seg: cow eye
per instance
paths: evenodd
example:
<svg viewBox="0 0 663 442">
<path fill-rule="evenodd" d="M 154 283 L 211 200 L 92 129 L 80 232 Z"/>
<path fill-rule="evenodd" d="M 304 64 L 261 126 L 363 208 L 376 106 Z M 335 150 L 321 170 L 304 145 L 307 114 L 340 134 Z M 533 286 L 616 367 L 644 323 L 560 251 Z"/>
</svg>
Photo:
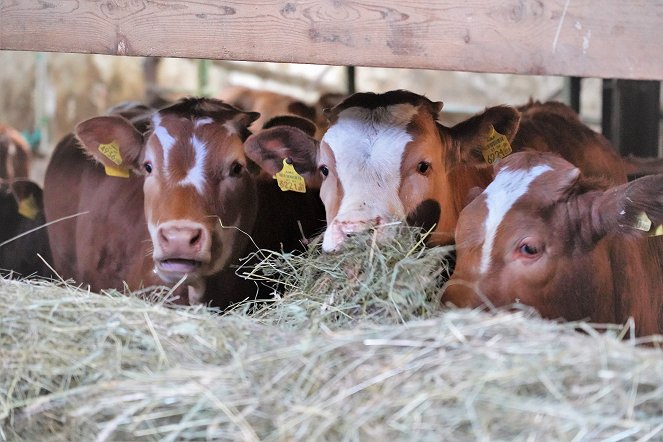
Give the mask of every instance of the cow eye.
<svg viewBox="0 0 663 442">
<path fill-rule="evenodd" d="M 329 173 L 329 170 L 327 166 L 323 165 L 319 167 L 320 173 L 324 176 L 322 177 L 327 177 Z"/>
<path fill-rule="evenodd" d="M 243 169 L 243 165 L 242 164 L 238 162 L 234 162 L 231 167 L 230 172 L 230 176 L 237 176 L 241 173 Z"/>
<path fill-rule="evenodd" d="M 143 165 L 144 170 L 149 174 L 151 174 L 153 167 L 151 161 L 146 161 Z"/>
<path fill-rule="evenodd" d="M 539 255 L 542 249 L 542 247 L 526 242 L 522 242 L 519 248 L 519 250 L 520 254 L 526 257 L 535 257 Z"/>
<path fill-rule="evenodd" d="M 429 173 L 431 165 L 428 161 L 422 161 L 418 163 L 417 168 L 417 172 L 421 174 L 422 175 L 426 175 Z"/>
</svg>

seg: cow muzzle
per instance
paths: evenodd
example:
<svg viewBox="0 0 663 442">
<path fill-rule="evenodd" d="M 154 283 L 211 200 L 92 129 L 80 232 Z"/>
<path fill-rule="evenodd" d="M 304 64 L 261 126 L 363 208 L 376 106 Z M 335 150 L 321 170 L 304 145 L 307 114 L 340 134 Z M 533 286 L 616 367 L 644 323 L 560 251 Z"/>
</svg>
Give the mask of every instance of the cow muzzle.
<svg viewBox="0 0 663 442">
<path fill-rule="evenodd" d="M 360 234 L 365 233 L 373 229 L 377 231 L 382 238 L 384 233 L 382 229 L 378 230 L 384 223 L 383 219 L 379 216 L 371 219 L 358 221 L 340 220 L 333 220 L 324 233 L 322 249 L 326 252 L 332 252 L 340 250 L 347 239 Z"/>
<path fill-rule="evenodd" d="M 188 279 L 195 279 L 209 263 L 211 258 L 211 236 L 208 230 L 201 224 L 188 221 L 170 221 L 159 225 L 156 231 L 156 242 L 153 238 L 154 248 L 153 258 L 155 263 L 155 272 L 166 282 L 171 283 L 176 282 L 186 275 Z"/>
</svg>

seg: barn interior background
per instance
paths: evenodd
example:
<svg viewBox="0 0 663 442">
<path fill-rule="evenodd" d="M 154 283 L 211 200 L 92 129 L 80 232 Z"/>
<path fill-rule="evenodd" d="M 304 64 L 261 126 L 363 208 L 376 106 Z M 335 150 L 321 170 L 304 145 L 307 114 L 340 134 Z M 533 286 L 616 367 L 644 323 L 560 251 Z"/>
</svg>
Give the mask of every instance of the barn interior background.
<svg viewBox="0 0 663 442">
<path fill-rule="evenodd" d="M 233 85 L 241 85 L 288 94 L 312 103 L 321 94 L 327 92 L 346 92 L 348 88 L 348 72 L 345 67 L 307 64 L 200 60 L 196 59 L 132 57 L 90 54 L 50 53 L 0 50 L 0 121 L 8 123 L 25 133 L 31 140 L 38 155 L 33 172 L 33 179 L 42 184 L 44 171 L 50 152 L 61 137 L 72 130 L 77 122 L 102 113 L 111 106 L 123 101 L 149 99 L 156 94 L 171 99 L 188 95 L 216 96 L 223 88 Z M 417 69 L 357 67 L 354 72 L 356 91 L 382 92 L 399 88 L 408 89 L 445 103 L 442 119 L 451 124 L 490 105 L 505 104 L 519 105 L 530 99 L 570 101 L 570 80 L 564 77 L 440 71 Z M 596 78 L 586 78 L 581 81 L 580 109 L 583 120 L 601 131 L 603 80 Z M 659 156 L 663 146 L 663 130 L 659 130 Z M 663 93 L 659 101 L 663 107 Z"/>
</svg>

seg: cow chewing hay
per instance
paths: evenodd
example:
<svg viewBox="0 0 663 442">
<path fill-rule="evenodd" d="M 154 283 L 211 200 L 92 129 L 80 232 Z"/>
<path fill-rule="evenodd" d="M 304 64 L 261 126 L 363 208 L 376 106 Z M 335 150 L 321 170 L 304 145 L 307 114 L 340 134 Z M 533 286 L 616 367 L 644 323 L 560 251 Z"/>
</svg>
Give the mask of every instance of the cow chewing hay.
<svg viewBox="0 0 663 442">
<path fill-rule="evenodd" d="M 346 328 L 359 321 L 380 324 L 394 324 L 429 317 L 439 310 L 438 294 L 442 282 L 448 279 L 451 270 L 450 261 L 453 246 L 428 248 L 424 247 L 425 233 L 417 228 L 396 224 L 379 228 L 380 232 L 389 231 L 392 235 L 377 242 L 377 231 L 348 238 L 343 250 L 330 254 L 320 252 L 320 237 L 313 240 L 305 254 L 281 253 L 262 249 L 247 260 L 259 263 L 240 268 L 238 273 L 249 279 L 279 283 L 285 294 L 267 303 L 260 303 L 256 312 L 251 302 L 236 307 L 237 312 L 251 311 L 252 317 L 266 323 L 283 326 L 290 325 L 296 326 L 306 322 L 316 325 L 321 323 L 331 328 Z"/>
<path fill-rule="evenodd" d="M 434 263 L 443 261 L 444 251 L 421 249 L 418 235 L 407 232 L 382 246 L 375 246 L 371 237 L 353 239 L 354 252 L 318 257 L 313 249 L 307 259 L 285 254 L 267 255 L 253 274 L 279 280 L 292 291 L 248 316 L 249 304 L 223 316 L 202 307 L 165 307 L 162 302 L 144 302 L 139 296 L 162 300 L 168 290 L 157 289 L 129 297 L 114 291 L 98 295 L 64 284 L 0 280 L 0 440 L 16 441 L 227 440 L 264 441 L 333 440 L 657 440 L 663 438 L 663 361 L 659 337 L 644 339 L 627 338 L 632 329 L 614 326 L 599 334 L 586 323 L 560 324 L 538 318 L 531 310 L 486 311 L 437 308 L 434 298 L 440 278 Z"/>
</svg>

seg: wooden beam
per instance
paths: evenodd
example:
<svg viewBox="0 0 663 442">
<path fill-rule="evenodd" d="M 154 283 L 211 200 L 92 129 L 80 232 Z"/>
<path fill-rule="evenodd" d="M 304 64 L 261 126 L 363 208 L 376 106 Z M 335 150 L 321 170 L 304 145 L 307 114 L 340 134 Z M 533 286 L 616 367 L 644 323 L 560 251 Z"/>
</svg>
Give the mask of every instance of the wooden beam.
<svg viewBox="0 0 663 442">
<path fill-rule="evenodd" d="M 367 0 L 288 0 L 0 0 L 0 49 L 241 60 L 368 66 L 383 66 L 467 71 L 663 80 L 663 0 Z"/>
</svg>

